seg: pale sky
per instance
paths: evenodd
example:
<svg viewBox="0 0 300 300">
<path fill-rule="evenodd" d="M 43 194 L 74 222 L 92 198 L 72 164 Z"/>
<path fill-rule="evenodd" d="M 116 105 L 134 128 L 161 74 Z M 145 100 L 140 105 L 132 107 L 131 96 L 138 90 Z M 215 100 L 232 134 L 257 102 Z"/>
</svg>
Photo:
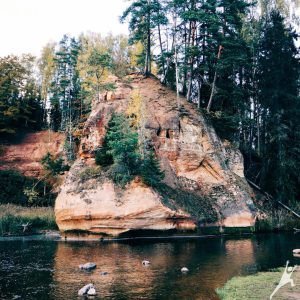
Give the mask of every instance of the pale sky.
<svg viewBox="0 0 300 300">
<path fill-rule="evenodd" d="M 98 32 L 104 35 L 110 32 L 117 34 L 124 33 L 128 35 L 127 24 L 120 24 L 119 17 L 129 4 L 128 0 L 0 0 L 0 56 L 14 54 L 31 53 L 35 55 L 39 55 L 42 48 L 48 41 L 59 41 L 64 34 L 70 34 L 77 37 L 80 33 L 89 31 Z"/>
</svg>

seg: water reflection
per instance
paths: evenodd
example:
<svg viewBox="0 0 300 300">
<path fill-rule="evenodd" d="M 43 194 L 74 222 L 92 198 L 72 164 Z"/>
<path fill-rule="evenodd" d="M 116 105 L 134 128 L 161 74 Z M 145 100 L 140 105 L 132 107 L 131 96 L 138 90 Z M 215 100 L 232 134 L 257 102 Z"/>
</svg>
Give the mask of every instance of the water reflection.
<svg viewBox="0 0 300 300">
<path fill-rule="evenodd" d="M 288 258 L 294 264 L 291 252 L 293 248 L 299 247 L 299 237 L 291 235 L 267 235 L 261 236 L 237 239 L 228 239 L 222 238 L 169 241 L 134 241 L 119 243 L 36 241 L 0 241 L 0 299 L 27 299 L 77 299 L 77 292 L 84 284 L 92 282 L 96 285 L 98 293 L 96 299 L 217 299 L 215 289 L 221 286 L 233 276 L 240 274 L 247 274 L 284 265 Z M 90 261 L 95 262 L 98 266 L 93 272 L 87 272 L 79 270 L 78 265 Z M 148 268 L 141 264 L 144 259 L 150 260 L 151 264 Z M 188 274 L 183 274 L 179 271 L 185 265 L 189 270 Z M 107 272 L 107 275 L 101 275 L 100 272 Z"/>
<path fill-rule="evenodd" d="M 86 283 L 93 282 L 98 288 L 101 297 L 108 297 L 112 299 L 166 299 L 170 298 L 177 299 L 217 299 L 214 290 L 233 276 L 240 273 L 243 268 L 254 263 L 253 241 L 251 239 L 231 241 L 225 241 L 221 239 L 206 240 L 164 243 L 132 243 L 128 244 L 120 243 L 103 244 L 99 243 L 59 243 L 56 251 L 54 280 L 55 284 L 55 297 L 61 299 L 66 292 L 74 297 L 78 289 Z M 97 270 L 90 272 L 85 272 L 78 269 L 78 265 L 91 260 L 97 264 Z M 150 260 L 151 264 L 148 268 L 141 264 L 144 259 Z M 179 270 L 184 266 L 188 267 L 189 273 L 184 275 Z M 100 275 L 100 272 L 108 272 L 108 275 Z"/>
</svg>

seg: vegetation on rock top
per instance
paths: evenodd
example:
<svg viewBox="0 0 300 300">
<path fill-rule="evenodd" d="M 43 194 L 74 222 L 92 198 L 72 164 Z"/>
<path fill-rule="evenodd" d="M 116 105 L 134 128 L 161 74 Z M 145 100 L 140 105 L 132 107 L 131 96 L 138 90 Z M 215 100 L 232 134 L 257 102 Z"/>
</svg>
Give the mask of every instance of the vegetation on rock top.
<svg viewBox="0 0 300 300">
<path fill-rule="evenodd" d="M 148 150 L 141 154 L 138 141 L 138 134 L 134 128 L 130 126 L 130 121 L 124 114 L 113 114 L 108 124 L 107 131 L 102 148 L 98 149 L 95 155 L 96 159 L 96 163 L 104 167 L 110 167 L 108 172 L 111 179 L 117 184 L 124 186 L 132 180 L 136 176 L 140 176 L 144 183 L 154 187 L 159 185 L 164 176 L 161 170 L 158 162 L 153 151 L 154 150 Z"/>
<path fill-rule="evenodd" d="M 257 4 L 245 0 L 225 1 L 134 0 L 123 13 L 121 20 L 129 22 L 130 37 L 108 35 L 105 39 L 96 34 L 82 34 L 78 37 L 65 36 L 57 43 L 50 43 L 43 48 L 41 57 L 37 59 L 29 55 L 0 57 L 0 140 L 17 134 L 23 130 L 37 130 L 45 128 L 66 133 L 65 152 L 68 161 L 74 161 L 85 123 L 91 110 L 92 100 L 101 100 L 101 93 L 114 89 L 114 83 L 108 81 L 110 73 L 122 77 L 133 71 L 141 71 L 147 76 L 153 73 L 159 77 L 162 83 L 176 90 L 208 116 L 220 137 L 238 145 L 244 155 L 246 176 L 273 196 L 275 209 L 277 200 L 289 205 L 294 205 L 300 197 L 299 171 L 300 167 L 300 119 L 299 78 L 300 74 L 299 51 L 295 44 L 297 35 L 290 25 L 294 22 L 285 12 L 278 0 L 268 6 L 268 1 L 261 1 L 261 16 L 251 13 Z M 131 120 L 124 116 L 115 114 L 110 121 L 103 145 L 96 153 L 96 162 L 108 170 L 112 179 L 123 186 L 136 176 L 141 176 L 145 184 L 158 187 L 163 177 L 154 153 L 144 139 L 141 125 L 143 109 L 139 94 L 132 94 L 132 105 L 126 113 Z M 45 187 L 47 196 L 49 187 L 41 182 L 36 185 L 31 179 L 26 179 L 13 171 L 0 171 L 3 189 L 0 196 L 2 203 L 47 203 L 52 200 L 42 200 L 41 186 Z M 62 160 L 48 157 L 44 159 L 45 168 L 55 175 L 64 169 Z M 21 190 L 13 195 L 13 181 Z M 86 176 L 94 176 L 87 172 Z"/>
</svg>

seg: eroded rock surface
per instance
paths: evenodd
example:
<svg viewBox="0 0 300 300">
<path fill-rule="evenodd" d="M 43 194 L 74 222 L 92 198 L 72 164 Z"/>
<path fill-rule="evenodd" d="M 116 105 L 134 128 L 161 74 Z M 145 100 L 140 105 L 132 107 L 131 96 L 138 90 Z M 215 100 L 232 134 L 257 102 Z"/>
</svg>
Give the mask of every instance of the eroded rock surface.
<svg viewBox="0 0 300 300">
<path fill-rule="evenodd" d="M 34 132 L 32 133 L 27 133 L 20 143 L 14 144 L 3 145 L 0 155 L 0 170 L 7 170 L 14 169 L 20 171 L 23 175 L 38 178 L 42 176 L 44 171 L 41 162 L 41 160 L 48 152 L 55 156 L 63 152 L 64 134 L 45 130 L 45 131 Z"/>
<path fill-rule="evenodd" d="M 243 170 L 243 159 L 241 153 L 227 142 L 222 142 L 204 117 L 196 111 L 195 107 L 182 98 L 177 99 L 175 93 L 162 85 L 155 79 L 133 76 L 130 85 L 116 80 L 117 89 L 114 93 L 104 94 L 95 101 L 91 114 L 86 124 L 79 152 L 79 157 L 71 169 L 56 202 L 55 211 L 58 225 L 61 231 L 83 230 L 88 232 L 115 235 L 131 230 L 144 229 L 194 229 L 196 225 L 204 226 L 211 225 L 234 227 L 254 226 L 255 210 L 252 199 L 252 191 L 244 179 Z M 102 174 L 96 178 L 90 178 L 82 182 L 80 176 L 85 168 L 94 168 L 93 152 L 102 144 L 108 122 L 113 112 L 126 112 L 133 91 L 139 94 L 142 100 L 143 134 L 145 140 L 154 148 L 165 174 L 165 190 L 158 192 L 141 183 L 138 177 L 123 190 L 116 186 Z"/>
</svg>

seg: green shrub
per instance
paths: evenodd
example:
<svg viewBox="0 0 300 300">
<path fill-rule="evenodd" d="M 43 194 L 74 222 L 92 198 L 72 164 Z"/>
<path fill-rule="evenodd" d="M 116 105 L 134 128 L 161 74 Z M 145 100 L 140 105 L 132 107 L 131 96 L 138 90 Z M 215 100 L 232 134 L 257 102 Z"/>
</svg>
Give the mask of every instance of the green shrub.
<svg viewBox="0 0 300 300">
<path fill-rule="evenodd" d="M 42 159 L 41 162 L 45 170 L 49 171 L 52 176 L 58 175 L 59 174 L 65 171 L 68 171 L 70 167 L 68 165 L 64 164 L 64 162 L 63 158 L 60 157 L 56 159 L 48 152 Z"/>
<path fill-rule="evenodd" d="M 138 151 L 138 135 L 130 126 L 129 120 L 122 114 L 114 114 L 108 124 L 108 126 L 103 147 L 96 152 L 96 163 L 105 166 L 111 165 L 109 172 L 111 179 L 116 183 L 122 186 L 126 185 L 137 174 L 140 158 Z"/>
<path fill-rule="evenodd" d="M 104 167 L 109 166 L 113 164 L 113 158 L 111 154 L 109 152 L 109 147 L 108 147 L 106 139 L 105 139 L 103 144 L 101 148 L 100 148 L 95 151 L 95 158 L 96 164 Z"/>
<path fill-rule="evenodd" d="M 146 184 L 150 186 L 158 186 L 163 179 L 164 179 L 164 173 L 161 171 L 159 163 L 155 156 L 154 152 L 153 151 L 149 151 L 145 156 L 145 157 L 141 165 L 140 173 L 143 181 Z"/>
<path fill-rule="evenodd" d="M 128 165 L 120 163 L 115 163 L 110 169 L 110 170 L 109 174 L 111 179 L 117 184 L 123 187 L 134 178 L 134 173 L 133 175 L 128 166 Z"/>
<path fill-rule="evenodd" d="M 96 166 L 94 167 L 88 167 L 84 169 L 84 170 L 79 173 L 79 177 L 80 181 L 84 182 L 90 179 L 99 177 L 101 174 L 101 168 L 100 166 Z"/>
<path fill-rule="evenodd" d="M 141 176 L 145 184 L 156 186 L 164 178 L 164 174 L 160 169 L 159 164 L 155 156 L 153 151 L 147 152 L 143 160 L 139 151 L 138 136 L 137 132 L 130 125 L 130 121 L 122 114 L 114 114 L 108 124 L 107 132 L 105 138 L 102 148 L 98 149 L 95 154 L 96 163 L 104 167 L 106 166 L 110 166 L 108 174 L 113 181 L 117 184 L 124 186 L 133 179 L 137 175 Z"/>
</svg>

